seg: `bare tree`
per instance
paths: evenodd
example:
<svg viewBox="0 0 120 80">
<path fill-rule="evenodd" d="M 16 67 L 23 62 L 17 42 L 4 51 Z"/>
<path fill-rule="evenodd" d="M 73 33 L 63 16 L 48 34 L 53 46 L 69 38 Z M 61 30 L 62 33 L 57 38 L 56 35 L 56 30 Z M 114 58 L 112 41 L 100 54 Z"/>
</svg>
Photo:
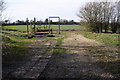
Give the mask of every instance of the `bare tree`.
<svg viewBox="0 0 120 80">
<path fill-rule="evenodd" d="M 105 33 L 106 31 L 107 33 L 110 28 L 110 23 L 111 25 L 112 32 L 115 32 L 116 33 L 119 26 L 120 20 L 120 1 L 119 3 L 111 2 L 105 1 L 107 2 L 91 2 L 87 3 L 84 7 L 80 8 L 78 16 L 79 17 L 83 20 L 82 21 L 88 22 L 89 26 L 90 29 L 94 32 L 103 32 L 104 29 Z"/>
<path fill-rule="evenodd" d="M 0 0 L 0 24 L 2 27 L 3 17 L 3 12 L 5 11 L 6 7 L 6 2 L 4 0 Z"/>
<path fill-rule="evenodd" d="M 113 10 L 112 8 L 111 17 L 111 31 L 114 33 L 116 33 L 117 30 L 116 25 L 116 21 L 117 15 L 116 10 L 116 6 L 114 6 Z M 116 5 L 116 3 L 112 4 L 115 5 Z"/>
<path fill-rule="evenodd" d="M 93 24 L 92 13 L 92 9 L 91 2 L 88 3 L 83 7 L 80 8 L 79 13 L 80 14 L 77 14 L 78 17 L 82 19 L 82 21 L 87 22 L 90 29 L 91 29 Z M 92 31 L 93 31 L 93 30 L 92 29 Z"/>
<path fill-rule="evenodd" d="M 88 22 L 90 30 L 94 31 L 95 32 L 99 32 L 100 30 L 100 28 L 99 24 L 101 20 L 100 21 L 101 18 L 100 17 L 102 13 L 100 15 L 100 10 L 101 12 L 100 8 L 101 10 L 100 6 L 101 8 L 100 3 L 96 2 L 90 2 L 86 4 L 85 7 L 82 7 L 79 12 L 78 17 L 82 18 L 85 22 Z"/>
<path fill-rule="evenodd" d="M 120 2 L 115 2 L 114 4 L 114 8 L 112 10 L 111 15 L 112 13 L 111 20 L 111 29 L 113 33 L 120 32 Z"/>
<path fill-rule="evenodd" d="M 120 0 L 117 4 L 117 15 L 118 13 L 117 20 L 117 26 L 119 34 L 120 32 Z"/>
</svg>

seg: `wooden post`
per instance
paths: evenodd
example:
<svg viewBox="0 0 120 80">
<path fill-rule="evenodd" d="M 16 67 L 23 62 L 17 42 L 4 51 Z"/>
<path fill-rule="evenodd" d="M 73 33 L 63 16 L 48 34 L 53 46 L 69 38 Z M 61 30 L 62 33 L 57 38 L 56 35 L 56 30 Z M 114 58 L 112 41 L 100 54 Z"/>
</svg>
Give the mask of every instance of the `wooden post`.
<svg viewBox="0 0 120 80">
<path fill-rule="evenodd" d="M 35 25 L 36 19 L 35 17 L 33 22 L 34 28 L 34 35 L 35 33 Z"/>
<path fill-rule="evenodd" d="M 51 34 L 53 34 L 52 29 L 51 27 Z"/>
<path fill-rule="evenodd" d="M 29 33 L 33 33 L 32 26 L 32 21 L 31 19 L 30 24 L 31 32 Z"/>
<path fill-rule="evenodd" d="M 29 33 L 28 28 L 28 18 L 26 18 L 27 29 L 27 33 Z"/>
<path fill-rule="evenodd" d="M 60 17 L 59 19 L 59 35 L 60 33 Z"/>
<path fill-rule="evenodd" d="M 49 20 L 49 34 L 51 30 L 50 29 L 50 17 Z"/>
</svg>

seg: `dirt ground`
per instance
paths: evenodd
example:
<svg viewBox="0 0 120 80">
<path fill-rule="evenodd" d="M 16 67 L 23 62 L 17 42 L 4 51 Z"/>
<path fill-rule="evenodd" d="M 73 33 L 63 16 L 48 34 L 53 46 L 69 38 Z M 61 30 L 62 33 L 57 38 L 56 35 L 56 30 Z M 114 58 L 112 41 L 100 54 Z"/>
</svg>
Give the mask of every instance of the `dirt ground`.
<svg viewBox="0 0 120 80">
<path fill-rule="evenodd" d="M 68 37 L 64 39 L 63 44 L 62 43 L 61 47 L 66 49 L 66 52 L 64 53 L 56 54 L 58 55 L 53 54 L 52 58 L 51 58 L 46 67 L 42 72 L 39 77 L 38 79 L 49 79 L 53 80 L 60 79 L 67 79 L 72 80 L 70 79 L 85 80 L 115 80 L 119 79 L 117 78 L 113 75 L 111 73 L 107 72 L 103 69 L 97 65 L 93 64 L 99 60 L 99 58 L 95 57 L 96 55 L 91 55 L 91 52 L 96 52 L 93 50 L 94 51 L 89 51 L 91 50 L 90 47 L 97 47 L 101 50 L 107 51 L 108 54 L 112 56 L 114 56 L 116 55 L 117 56 L 117 49 L 114 49 L 105 45 L 94 40 L 88 39 L 79 34 L 75 34 L 74 32 L 70 33 L 68 31 L 67 35 Z M 119 59 L 117 58 L 119 57 L 115 57 L 114 60 Z M 115 54 L 113 55 L 113 51 Z M 112 54 L 109 53 L 112 52 Z M 96 54 L 98 55 L 100 54 Z"/>
<path fill-rule="evenodd" d="M 23 78 L 27 79 L 27 78 L 31 79 L 40 80 L 69 80 L 91 80 L 119 80 L 119 77 L 114 75 L 111 73 L 107 71 L 106 71 L 98 65 L 94 64 L 97 62 L 102 60 L 102 58 L 98 58 L 98 56 L 105 56 L 107 55 L 112 56 L 112 60 L 111 57 L 109 59 L 107 58 L 105 59 L 109 62 L 110 61 L 115 61 L 119 59 L 118 56 L 118 50 L 105 45 L 94 40 L 88 39 L 84 37 L 80 34 L 78 34 L 74 32 L 68 32 L 67 34 L 67 38 L 64 39 L 62 43 L 61 48 L 64 48 L 66 51 L 63 53 L 58 53 L 54 54 L 52 53 L 53 49 L 54 46 L 55 48 L 55 45 L 57 38 L 47 38 L 39 39 L 35 40 L 32 44 L 28 45 L 29 51 L 29 52 L 31 56 L 27 62 L 20 67 L 10 72 L 12 77 L 17 78 Z M 107 54 L 99 54 L 99 51 L 101 51 Z"/>
<path fill-rule="evenodd" d="M 54 46 L 56 42 L 56 39 L 54 38 L 41 37 L 39 38 L 38 38 L 34 40 L 32 40 L 32 43 L 25 46 L 29 47 L 28 48 L 28 51 L 30 52 L 26 53 L 30 55 L 28 56 L 24 59 L 25 60 L 19 62 L 17 65 L 4 67 L 3 70 L 3 78 L 4 80 L 8 79 L 8 80 L 12 78 L 34 78 L 34 79 L 38 77 L 40 72 L 43 70 L 52 54 L 52 49 Z"/>
</svg>

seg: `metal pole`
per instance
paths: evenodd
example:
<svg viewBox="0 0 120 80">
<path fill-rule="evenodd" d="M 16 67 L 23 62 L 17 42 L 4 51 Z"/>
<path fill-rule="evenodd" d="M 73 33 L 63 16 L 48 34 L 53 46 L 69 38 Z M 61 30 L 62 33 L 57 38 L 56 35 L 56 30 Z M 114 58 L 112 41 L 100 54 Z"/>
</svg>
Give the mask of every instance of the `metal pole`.
<svg viewBox="0 0 120 80">
<path fill-rule="evenodd" d="M 58 23 L 58 34 L 60 34 L 60 17 L 58 17 L 52 16 L 54 17 L 49 17 L 49 19 L 52 18 L 58 18 L 59 22 Z"/>
</svg>

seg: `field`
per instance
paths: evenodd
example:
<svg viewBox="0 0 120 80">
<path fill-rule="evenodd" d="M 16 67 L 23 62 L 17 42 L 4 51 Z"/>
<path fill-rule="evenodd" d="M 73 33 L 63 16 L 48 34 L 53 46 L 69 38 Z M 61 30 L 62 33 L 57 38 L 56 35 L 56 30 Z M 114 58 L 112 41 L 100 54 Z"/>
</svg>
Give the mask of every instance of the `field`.
<svg viewBox="0 0 120 80">
<path fill-rule="evenodd" d="M 61 31 L 72 31 L 70 30 L 75 31 L 77 31 L 75 30 L 80 31 L 78 33 L 82 34 L 84 37 L 97 40 L 98 41 L 113 47 L 119 47 L 120 46 L 119 43 L 119 39 L 118 41 L 119 35 L 119 34 L 104 33 L 96 33 L 88 32 L 87 27 L 80 25 L 61 25 L 60 27 Z M 19 25 L 15 26 L 4 26 L 4 29 L 7 30 L 16 31 L 13 33 L 19 36 L 23 36 L 27 34 L 25 33 L 17 32 L 20 31 L 26 31 L 27 29 L 26 30 L 26 25 Z M 58 30 L 58 25 L 51 25 L 52 29 L 54 30 Z M 39 26 L 41 25 L 36 25 L 37 28 L 44 29 L 44 25 Z M 29 26 L 29 31 L 31 31 L 31 26 Z"/>
<path fill-rule="evenodd" d="M 61 25 L 60 28 L 62 30 L 86 30 L 86 27 L 85 26 L 75 25 Z M 27 26 L 25 25 L 18 25 L 16 26 L 4 26 L 4 29 L 11 29 L 19 31 L 26 31 L 27 30 Z M 51 25 L 51 28 L 54 30 L 58 30 L 58 25 Z M 36 25 L 37 28 L 42 28 L 43 30 L 44 26 L 44 25 L 39 26 L 41 25 Z M 31 28 L 31 26 L 29 26 L 29 31 Z M 32 25 L 32 27 L 33 27 L 33 26 Z"/>
</svg>

